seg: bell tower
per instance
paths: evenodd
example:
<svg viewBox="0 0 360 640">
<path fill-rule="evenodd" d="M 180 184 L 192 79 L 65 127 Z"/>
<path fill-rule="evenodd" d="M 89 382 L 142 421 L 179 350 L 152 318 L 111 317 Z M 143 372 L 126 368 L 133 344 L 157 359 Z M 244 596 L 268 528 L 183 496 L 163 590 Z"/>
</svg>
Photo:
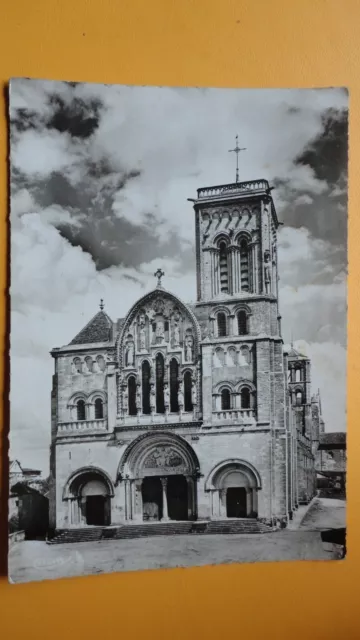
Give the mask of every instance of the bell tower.
<svg viewBox="0 0 360 640">
<path fill-rule="evenodd" d="M 197 295 L 198 302 L 205 302 L 259 296 L 270 296 L 277 299 L 278 295 L 277 233 L 279 224 L 271 194 L 271 188 L 266 180 L 258 180 L 198 189 L 198 196 L 194 203 L 196 222 Z"/>
</svg>

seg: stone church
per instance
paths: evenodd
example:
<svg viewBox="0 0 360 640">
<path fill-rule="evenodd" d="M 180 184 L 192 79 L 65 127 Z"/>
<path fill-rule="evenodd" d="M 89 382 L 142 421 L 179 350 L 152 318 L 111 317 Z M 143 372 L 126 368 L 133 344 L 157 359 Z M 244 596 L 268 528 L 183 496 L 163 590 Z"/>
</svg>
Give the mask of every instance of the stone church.
<svg viewBox="0 0 360 640">
<path fill-rule="evenodd" d="M 155 274 L 154 288 L 133 305 L 125 317 L 113 322 L 103 307 L 68 345 L 51 350 L 54 361 L 50 466 L 52 479 L 50 516 L 52 529 L 178 521 L 224 521 L 228 519 L 250 519 L 275 527 L 285 526 L 299 504 L 308 502 L 315 493 L 315 459 L 321 421 L 320 398 L 311 394 L 311 362 L 293 348 L 284 353 L 278 298 L 277 216 L 268 181 L 258 180 L 199 189 L 193 202 L 195 223 L 197 303 L 188 304 L 166 289 L 166 277 L 160 269 Z"/>
</svg>

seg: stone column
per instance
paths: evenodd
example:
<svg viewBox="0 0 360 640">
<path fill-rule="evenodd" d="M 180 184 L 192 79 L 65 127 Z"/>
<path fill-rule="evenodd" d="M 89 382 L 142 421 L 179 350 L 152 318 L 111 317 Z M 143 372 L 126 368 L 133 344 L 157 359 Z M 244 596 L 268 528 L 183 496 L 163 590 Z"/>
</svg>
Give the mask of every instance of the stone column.
<svg viewBox="0 0 360 640">
<path fill-rule="evenodd" d="M 116 362 L 108 361 L 107 364 L 106 378 L 107 396 L 107 408 L 104 407 L 104 418 L 107 414 L 107 420 L 108 430 L 112 431 L 114 428 L 116 423 L 117 405 L 117 397 L 116 374 Z"/>
<path fill-rule="evenodd" d="M 227 517 L 226 510 L 226 503 L 224 506 L 224 499 L 226 496 L 226 489 L 222 489 L 218 491 L 219 495 L 219 516 L 220 518 Z"/>
<path fill-rule="evenodd" d="M 72 501 L 69 497 L 68 502 L 68 526 L 71 526 L 72 522 Z"/>
<path fill-rule="evenodd" d="M 255 293 L 259 293 L 259 281 L 258 260 L 258 249 L 259 245 L 256 241 L 253 246 L 254 248 L 254 263 L 253 267 L 254 275 L 254 288 L 253 292 Z"/>
<path fill-rule="evenodd" d="M 167 494 L 167 477 L 161 477 L 160 480 L 162 485 L 163 511 L 162 517 L 162 521 L 168 521 L 169 519 L 168 513 Z"/>
<path fill-rule="evenodd" d="M 252 511 L 252 489 L 246 489 L 246 515 L 249 516 Z"/>
<path fill-rule="evenodd" d="M 142 491 L 142 480 L 136 480 L 133 487 L 134 491 L 134 506 L 133 519 L 138 522 L 143 522 L 143 514 Z"/>
<path fill-rule="evenodd" d="M 186 478 L 187 484 L 187 488 L 188 510 L 188 519 L 191 520 L 195 519 L 195 484 L 196 482 L 192 477 L 188 476 Z"/>
</svg>

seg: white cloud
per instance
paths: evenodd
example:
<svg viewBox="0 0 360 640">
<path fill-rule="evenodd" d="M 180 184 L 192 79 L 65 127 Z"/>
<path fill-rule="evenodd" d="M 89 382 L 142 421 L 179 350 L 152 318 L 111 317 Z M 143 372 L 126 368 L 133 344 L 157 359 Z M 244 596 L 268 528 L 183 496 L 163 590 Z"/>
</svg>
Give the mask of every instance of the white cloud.
<svg viewBox="0 0 360 640">
<path fill-rule="evenodd" d="M 12 198 L 12 378 L 11 445 L 15 456 L 27 451 L 25 464 L 46 467 L 48 460 L 51 373 L 53 364 L 48 350 L 69 342 L 97 311 L 100 298 L 104 298 L 107 312 L 114 319 L 125 316 L 135 301 L 156 285 L 154 273 L 159 266 L 165 271 L 164 286 L 186 301 L 195 300 L 196 273 L 183 274 L 180 256 L 164 255 L 160 243 L 175 231 L 186 249 L 194 243 L 194 211 L 187 198 L 195 196 L 197 187 L 234 181 L 234 156 L 227 151 L 234 145 L 234 133 L 238 133 L 240 144 L 248 149 L 240 158 L 240 178 L 246 180 L 259 176 L 271 180 L 280 176 L 291 185 L 293 199 L 310 205 L 311 196 L 325 192 L 327 184 L 318 180 L 308 167 L 294 165 L 293 160 L 322 129 L 321 113 L 328 107 L 346 107 L 347 101 L 341 91 L 253 91 L 139 88 L 79 85 L 73 89 L 62 83 L 31 83 L 27 81 L 11 85 L 11 107 L 33 109 L 42 121 L 51 114 L 46 99 L 55 88 L 66 102 L 73 97 L 103 99 L 104 105 L 98 129 L 87 142 L 75 143 L 68 135 L 46 130 L 27 130 L 16 139 L 12 148 L 12 163 L 28 176 L 46 179 L 53 171 L 62 171 L 75 186 L 85 177 L 84 157 L 110 161 L 115 173 L 138 169 L 142 173 L 118 192 L 113 207 L 115 213 L 136 225 L 152 224 L 159 246 L 159 259 L 141 263 L 137 268 L 112 267 L 98 273 L 90 256 L 61 237 L 53 224 L 76 222 L 72 212 L 58 206 L 38 208 L 28 190 L 24 187 Z M 341 387 L 336 378 L 344 379 L 345 363 L 339 343 L 343 338 L 343 315 L 346 291 L 344 276 L 329 272 L 329 254 L 336 250 L 328 243 L 312 237 L 306 229 L 288 229 L 281 230 L 279 237 L 281 304 L 285 337 L 291 327 L 295 336 L 313 336 L 314 375 L 324 376 L 320 385 L 330 425 L 341 423 L 342 402 L 337 390 Z M 321 272 L 328 276 L 329 285 L 319 284 L 312 276 Z M 287 201 L 288 194 L 280 189 L 275 194 L 276 204 Z M 152 213 L 152 223 L 148 221 L 147 213 Z M 338 398 L 334 407 L 330 398 Z M 322 373 L 315 375 L 318 365 Z"/>
<path fill-rule="evenodd" d="M 314 201 L 314 199 L 310 196 L 307 194 L 302 194 L 296 198 L 294 202 L 294 206 L 305 205 L 311 205 Z"/>
</svg>

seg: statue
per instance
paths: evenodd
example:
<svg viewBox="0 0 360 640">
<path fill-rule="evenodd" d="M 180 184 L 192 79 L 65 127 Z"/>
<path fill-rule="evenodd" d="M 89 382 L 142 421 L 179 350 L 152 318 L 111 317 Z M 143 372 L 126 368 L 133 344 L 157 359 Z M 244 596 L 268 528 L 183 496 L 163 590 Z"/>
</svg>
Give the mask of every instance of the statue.
<svg viewBox="0 0 360 640">
<path fill-rule="evenodd" d="M 128 390 L 127 386 L 126 386 L 123 393 L 123 409 L 124 413 L 128 413 Z"/>
<path fill-rule="evenodd" d="M 182 388 L 182 384 L 179 385 L 178 394 L 178 403 L 180 410 L 183 408 L 184 404 L 184 394 Z"/>
<path fill-rule="evenodd" d="M 146 322 L 146 319 L 144 314 L 142 312 L 139 316 L 139 322 L 140 326 L 144 326 Z"/>
<path fill-rule="evenodd" d="M 193 340 L 192 336 L 187 336 L 185 343 L 185 360 L 190 363 L 193 359 Z"/>
<path fill-rule="evenodd" d="M 269 265 L 270 255 L 268 251 L 265 251 L 264 256 L 264 271 L 265 291 L 268 295 L 271 291 L 271 282 L 270 269 Z"/>
<path fill-rule="evenodd" d="M 140 329 L 140 350 L 146 349 L 146 337 L 145 328 L 143 324 Z"/>
<path fill-rule="evenodd" d="M 156 322 L 156 338 L 160 338 L 162 341 L 164 338 L 164 323 L 162 319 Z"/>
<path fill-rule="evenodd" d="M 174 343 L 176 346 L 179 345 L 180 341 L 180 329 L 178 323 L 176 322 L 174 329 Z"/>
<path fill-rule="evenodd" d="M 133 341 L 131 341 L 127 344 L 126 357 L 126 365 L 129 366 L 133 366 L 134 364 L 134 345 Z"/>
<path fill-rule="evenodd" d="M 168 407 L 170 404 L 170 395 L 169 388 L 167 383 L 165 383 L 164 388 L 164 399 L 165 407 Z"/>
<path fill-rule="evenodd" d="M 150 388 L 150 407 L 152 414 L 155 410 L 155 392 L 154 385 L 155 384 L 151 383 Z"/>
<path fill-rule="evenodd" d="M 195 405 L 196 405 L 197 401 L 197 388 L 196 381 L 194 378 L 192 381 L 192 404 Z"/>
</svg>

